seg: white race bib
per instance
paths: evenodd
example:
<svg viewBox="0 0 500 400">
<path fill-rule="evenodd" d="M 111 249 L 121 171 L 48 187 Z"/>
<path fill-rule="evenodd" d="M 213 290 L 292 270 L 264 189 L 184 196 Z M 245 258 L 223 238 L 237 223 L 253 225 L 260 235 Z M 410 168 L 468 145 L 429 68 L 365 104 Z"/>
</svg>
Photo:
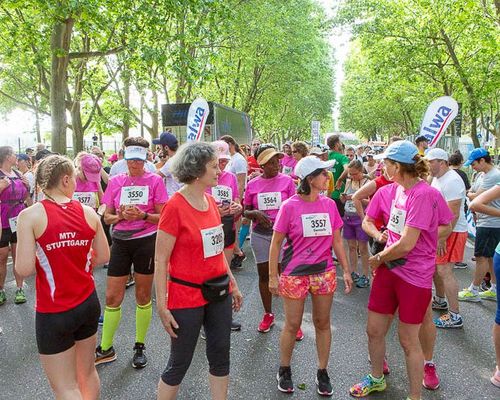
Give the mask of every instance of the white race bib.
<svg viewBox="0 0 500 400">
<path fill-rule="evenodd" d="M 332 230 L 329 213 L 315 213 L 313 214 L 305 214 L 301 215 L 303 232 L 303 237 L 332 236 Z"/>
<path fill-rule="evenodd" d="M 257 195 L 258 205 L 258 210 L 275 210 L 280 208 L 282 200 L 281 192 L 267 192 L 265 193 L 260 193 Z"/>
<path fill-rule="evenodd" d="M 121 188 L 120 205 L 147 205 L 149 196 L 149 186 L 125 186 Z"/>
<path fill-rule="evenodd" d="M 224 246 L 224 234 L 222 224 L 212 228 L 203 229 L 200 231 L 201 233 L 203 245 L 204 257 L 205 258 L 213 257 L 223 252 Z"/>
<path fill-rule="evenodd" d="M 222 185 L 218 185 L 214 187 L 212 187 L 212 195 L 216 201 L 216 202 L 221 203 L 225 201 L 231 202 L 233 197 L 232 190 L 232 188 L 227 186 Z"/>
<path fill-rule="evenodd" d="M 354 203 L 352 200 L 348 200 L 345 205 L 345 212 L 349 213 L 350 214 L 357 214 L 357 211 L 355 205 L 354 207 Z"/>
<path fill-rule="evenodd" d="M 88 206 L 94 208 L 96 208 L 96 197 L 95 192 L 74 192 L 73 196 L 73 200 L 79 201 L 80 203 Z"/>
<path fill-rule="evenodd" d="M 13 218 L 9 218 L 9 225 L 12 233 L 18 232 L 17 231 L 17 217 L 11 217 Z"/>
<path fill-rule="evenodd" d="M 391 208 L 391 212 L 387 228 L 391 231 L 399 235 L 401 235 L 403 231 L 405 224 L 407 211 L 399 209 L 395 207 L 394 202 Z"/>
<path fill-rule="evenodd" d="M 283 168 L 282 173 L 286 175 L 291 175 L 293 172 L 293 167 L 285 166 L 283 166 Z"/>
</svg>

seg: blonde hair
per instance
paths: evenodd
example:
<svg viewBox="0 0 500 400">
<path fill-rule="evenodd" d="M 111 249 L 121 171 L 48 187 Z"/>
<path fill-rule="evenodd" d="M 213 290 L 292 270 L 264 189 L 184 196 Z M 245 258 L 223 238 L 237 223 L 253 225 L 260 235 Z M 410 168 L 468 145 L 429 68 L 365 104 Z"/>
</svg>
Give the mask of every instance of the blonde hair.
<svg viewBox="0 0 500 400">
<path fill-rule="evenodd" d="M 47 189 L 51 189 L 57 186 L 61 178 L 65 175 L 73 175 L 75 170 L 72 161 L 67 157 L 59 155 L 53 155 L 43 159 L 39 164 L 36 171 L 35 182 L 43 192 Z"/>
</svg>

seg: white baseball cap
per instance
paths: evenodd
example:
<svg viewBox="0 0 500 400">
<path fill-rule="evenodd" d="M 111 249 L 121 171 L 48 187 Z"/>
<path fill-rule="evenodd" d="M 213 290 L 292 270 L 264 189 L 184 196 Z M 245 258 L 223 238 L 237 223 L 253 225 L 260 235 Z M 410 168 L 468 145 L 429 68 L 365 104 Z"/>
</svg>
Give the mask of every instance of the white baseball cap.
<svg viewBox="0 0 500 400">
<path fill-rule="evenodd" d="M 330 168 L 335 164 L 336 160 L 322 161 L 318 157 L 314 156 L 306 156 L 300 160 L 295 167 L 294 173 L 301 179 L 303 179 L 315 171 L 319 169 L 326 169 Z"/>
<path fill-rule="evenodd" d="M 144 147 L 140 146 L 127 146 L 125 149 L 124 155 L 124 159 L 127 160 L 138 160 L 145 161 L 147 157 L 148 149 Z"/>
<path fill-rule="evenodd" d="M 448 161 L 449 157 L 448 153 L 444 150 L 440 148 L 433 148 L 425 154 L 425 158 L 430 161 L 435 160 L 441 160 Z"/>
</svg>

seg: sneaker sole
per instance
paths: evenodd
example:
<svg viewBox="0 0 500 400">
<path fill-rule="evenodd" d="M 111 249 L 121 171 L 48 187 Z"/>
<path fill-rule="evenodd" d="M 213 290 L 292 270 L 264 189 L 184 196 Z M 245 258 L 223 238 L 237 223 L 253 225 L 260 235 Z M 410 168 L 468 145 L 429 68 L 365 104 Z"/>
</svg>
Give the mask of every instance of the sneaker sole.
<svg viewBox="0 0 500 400">
<path fill-rule="evenodd" d="M 363 394 L 359 394 L 361 395 L 351 393 L 351 391 L 349 391 L 350 396 L 357 398 L 361 398 L 366 397 L 375 392 L 381 392 L 385 390 L 386 390 L 387 386 L 386 384 L 383 388 L 375 388 L 368 392 L 369 393 Z"/>
<path fill-rule="evenodd" d="M 315 382 L 317 386 L 317 393 L 322 396 L 329 397 L 333 395 L 333 388 L 331 392 L 321 392 L 319 389 L 319 383 L 317 377 L 315 378 Z"/>
<path fill-rule="evenodd" d="M 279 391 L 286 394 L 292 394 L 294 392 L 294 388 L 292 388 L 288 390 L 282 389 L 279 384 L 279 371 L 276 376 L 276 381 L 277 379 L 278 384 L 277 386 Z"/>
<path fill-rule="evenodd" d="M 15 299 L 14 303 L 17 304 L 23 304 L 27 302 L 27 300 L 16 301 Z"/>
<path fill-rule="evenodd" d="M 498 380 L 494 377 L 494 376 L 490 378 L 490 382 L 495 386 L 499 388 L 500 388 L 500 381 Z"/>
<path fill-rule="evenodd" d="M 495 301 L 496 303 L 497 299 L 496 297 L 492 298 L 494 297 L 480 297 L 481 300 Z"/>
<path fill-rule="evenodd" d="M 98 360 L 95 361 L 95 366 L 103 364 L 110 363 L 116 360 L 117 359 L 117 355 L 116 354 L 112 357 L 106 358 Z"/>
<path fill-rule="evenodd" d="M 135 369 L 142 369 L 147 366 L 148 363 L 147 362 L 143 365 L 137 365 L 133 363 L 135 362 L 132 362 L 132 367 Z"/>
<path fill-rule="evenodd" d="M 443 329 L 459 329 L 463 328 L 463 324 L 461 325 L 454 325 L 440 326 L 435 324 L 436 328 Z"/>
<path fill-rule="evenodd" d="M 459 301 L 474 302 L 480 302 L 483 300 L 480 298 L 458 298 Z"/>
<path fill-rule="evenodd" d="M 425 382 L 423 381 L 422 380 L 422 384 L 425 389 L 434 391 L 435 390 L 439 389 L 440 385 L 440 382 L 437 386 L 433 387 L 430 387 L 426 386 Z"/>
<path fill-rule="evenodd" d="M 298 338 L 296 336 L 295 341 L 298 342 L 305 340 L 304 339 L 304 334 L 302 337 Z"/>
<path fill-rule="evenodd" d="M 258 327 L 258 332 L 263 333 L 268 333 L 274 325 L 274 321 L 269 327 L 267 330 L 262 330 L 259 328 Z"/>
</svg>

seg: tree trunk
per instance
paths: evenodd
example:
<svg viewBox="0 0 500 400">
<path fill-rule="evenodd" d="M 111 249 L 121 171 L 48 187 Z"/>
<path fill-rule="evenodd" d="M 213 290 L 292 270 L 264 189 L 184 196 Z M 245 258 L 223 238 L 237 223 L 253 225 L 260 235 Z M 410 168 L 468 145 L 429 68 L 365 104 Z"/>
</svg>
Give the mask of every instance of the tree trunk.
<svg viewBox="0 0 500 400">
<path fill-rule="evenodd" d="M 68 57 L 74 21 L 71 17 L 63 21 L 57 21 L 53 28 L 51 38 L 51 72 L 50 95 L 51 121 L 52 125 L 51 150 L 62 154 L 66 154 L 66 134 L 67 124 L 65 99 L 67 82 L 67 70 L 69 61 Z"/>
<path fill-rule="evenodd" d="M 41 143 L 42 142 L 41 138 L 40 119 L 39 111 L 35 110 L 35 127 L 36 133 L 37 143 Z"/>
<path fill-rule="evenodd" d="M 128 72 L 125 72 L 122 77 L 122 79 L 124 86 L 124 111 L 122 125 L 122 141 L 129 137 L 130 123 L 130 119 L 129 121 L 130 115 L 130 77 Z"/>
<path fill-rule="evenodd" d="M 150 114 L 152 122 L 151 125 L 152 128 L 150 134 L 151 134 L 151 138 L 154 139 L 159 137 L 159 114 L 158 95 L 155 89 L 152 91 L 153 107 L 153 108 Z"/>
<path fill-rule="evenodd" d="M 79 152 L 84 150 L 83 141 L 84 131 L 82 125 L 81 112 L 80 101 L 75 101 L 72 106 L 71 113 L 72 128 L 73 146 L 74 155 L 78 154 Z"/>
</svg>

